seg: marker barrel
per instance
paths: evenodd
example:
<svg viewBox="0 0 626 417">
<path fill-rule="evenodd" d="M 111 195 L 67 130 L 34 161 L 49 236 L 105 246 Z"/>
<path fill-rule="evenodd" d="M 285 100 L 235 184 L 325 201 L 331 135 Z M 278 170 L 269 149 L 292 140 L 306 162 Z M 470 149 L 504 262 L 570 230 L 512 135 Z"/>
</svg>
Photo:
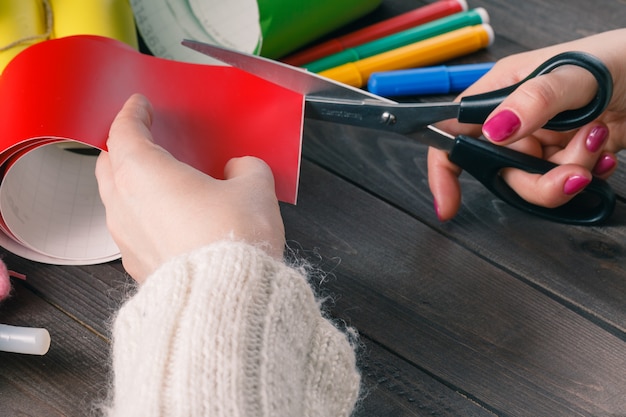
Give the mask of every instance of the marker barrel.
<svg viewBox="0 0 626 417">
<path fill-rule="evenodd" d="M 300 66 L 352 47 L 395 33 L 459 12 L 467 10 L 467 2 L 463 0 L 440 0 L 372 25 L 340 37 L 333 39 L 284 58 L 283 62 L 296 66 Z"/>
<path fill-rule="evenodd" d="M 475 82 L 493 67 L 494 63 L 486 63 L 446 66 L 439 66 L 392 71 L 373 73 L 370 77 L 368 83 L 368 90 L 375 94 L 386 97 L 392 97 L 414 95 L 424 95 L 457 93 L 463 91 Z"/>
<path fill-rule="evenodd" d="M 489 23 L 489 17 L 487 11 L 483 8 L 477 8 L 473 10 L 457 13 L 389 36 L 351 48 L 346 49 L 340 52 L 302 66 L 308 70 L 316 73 L 348 63 L 363 59 L 398 48 L 443 34 L 468 26 L 472 26 L 484 23 Z"/>
<path fill-rule="evenodd" d="M 405 69 L 435 65 L 455 58 L 475 52 L 488 46 L 493 42 L 494 36 L 493 29 L 487 24 L 483 24 L 460 29 L 403 47 L 321 72 L 320 75 L 352 86 L 359 87 L 366 85 L 371 74 L 378 72 Z"/>
</svg>

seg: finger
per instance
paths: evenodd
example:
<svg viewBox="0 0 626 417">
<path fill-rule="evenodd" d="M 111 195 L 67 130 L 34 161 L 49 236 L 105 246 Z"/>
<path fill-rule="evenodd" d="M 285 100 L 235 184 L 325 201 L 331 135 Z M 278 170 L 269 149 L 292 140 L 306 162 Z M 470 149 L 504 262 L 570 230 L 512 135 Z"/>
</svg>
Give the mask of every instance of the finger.
<svg viewBox="0 0 626 417">
<path fill-rule="evenodd" d="M 231 184 L 231 189 L 240 188 L 245 194 L 246 205 L 256 208 L 255 217 L 251 223 L 252 227 L 247 227 L 248 241 L 260 244 L 268 254 L 277 259 L 282 259 L 285 241 L 284 227 L 277 198 L 276 199 L 274 180 L 270 167 L 262 160 L 258 158 L 247 156 L 248 157 L 232 158 L 225 167 L 225 177 L 227 181 L 238 181 L 239 188 Z M 250 218 L 250 213 L 245 216 Z"/>
<path fill-rule="evenodd" d="M 247 178 L 251 177 L 264 182 L 268 183 L 269 186 L 274 187 L 274 179 L 273 174 L 269 166 L 262 160 L 255 157 L 247 156 L 245 157 L 234 158 L 228 161 L 225 167 L 224 172 L 225 179 Z"/>
<path fill-rule="evenodd" d="M 586 125 L 577 131 L 565 148 L 551 155 L 547 155 L 547 159 L 557 164 L 576 164 L 584 167 L 589 170 L 592 170 L 596 164 L 608 139 L 609 131 L 605 124 L 599 122 Z"/>
<path fill-rule="evenodd" d="M 126 182 L 130 180 L 141 184 L 143 179 L 136 176 L 149 177 L 162 174 L 171 164 L 177 163 L 168 151 L 153 143 L 151 129 L 153 113 L 151 104 L 145 97 L 139 94 L 134 94 L 126 102 L 115 118 L 110 128 L 107 144 L 110 163 L 112 171 Z"/>
<path fill-rule="evenodd" d="M 603 148 L 608 138 L 608 128 L 603 123 L 595 122 L 582 127 L 576 132 L 565 148 L 552 153 L 548 148 L 543 148 L 544 157 L 561 166 L 552 170 L 544 175 L 530 174 L 523 171 L 510 169 L 503 171 L 503 178 L 522 198 L 534 204 L 549 207 L 554 207 L 564 204 L 585 187 L 591 180 L 590 171 L 595 167 L 608 172 L 615 167 L 610 166 L 611 158 L 606 162 L 607 166 L 598 166 L 599 157 L 604 154 Z M 527 139 L 523 139 L 508 146 L 516 148 L 521 147 Z M 540 150 L 531 151 L 527 148 L 522 151 L 541 157 Z"/>
<path fill-rule="evenodd" d="M 615 171 L 618 165 L 618 161 L 614 153 L 603 152 L 598 159 L 592 171 L 595 176 L 602 179 L 606 179 L 612 175 Z"/>
<path fill-rule="evenodd" d="M 449 220 L 456 215 L 460 207 L 461 201 L 461 191 L 458 177 L 461 173 L 461 169 L 449 161 L 447 153 L 433 148 L 429 148 L 428 153 L 428 181 L 431 192 L 433 194 L 435 211 L 440 221 L 445 221 Z"/>
<path fill-rule="evenodd" d="M 571 65 L 560 67 L 549 73 L 536 77 L 525 82 L 512 93 L 493 111 L 484 124 L 482 130 L 485 137 L 494 142 L 508 144 L 518 139 L 529 135 L 538 130 L 548 122 L 554 116 L 566 110 L 579 108 L 587 104 L 593 97 L 597 89 L 597 84 L 591 73 L 581 68 Z M 571 88 L 574 84 L 578 88 Z"/>
<path fill-rule="evenodd" d="M 107 147 L 110 153 L 113 153 L 114 160 L 119 156 L 123 156 L 126 152 L 131 153 L 136 152 L 135 148 L 138 146 L 144 146 L 152 141 L 152 137 L 150 129 L 152 124 L 152 108 L 150 103 L 144 96 L 137 94 L 133 94 L 126 102 L 113 121 L 109 131 L 109 136 L 107 142 Z"/>
<path fill-rule="evenodd" d="M 549 208 L 557 207 L 567 202 L 586 187 L 593 180 L 590 171 L 581 166 L 577 165 L 560 165 L 544 174 L 531 174 L 521 170 L 513 169 L 503 170 L 502 174 L 503 178 L 518 194 L 522 198 L 530 203 Z"/>
<path fill-rule="evenodd" d="M 112 188 L 113 184 L 113 174 L 108 153 L 109 152 L 101 152 L 96 161 L 95 174 L 101 199 L 105 205 L 108 200 L 108 196 L 111 195 Z"/>
</svg>

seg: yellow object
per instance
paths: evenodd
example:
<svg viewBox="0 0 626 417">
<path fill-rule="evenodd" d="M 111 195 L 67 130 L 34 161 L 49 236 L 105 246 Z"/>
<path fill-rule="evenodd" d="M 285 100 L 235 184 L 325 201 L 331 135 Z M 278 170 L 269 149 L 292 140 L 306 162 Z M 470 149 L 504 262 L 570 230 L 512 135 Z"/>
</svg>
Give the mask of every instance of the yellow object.
<svg viewBox="0 0 626 417">
<path fill-rule="evenodd" d="M 46 22 L 46 12 L 42 0 L 0 0 L 0 73 L 7 63 L 17 54 L 27 47 L 48 37 Z"/>
<path fill-rule="evenodd" d="M 128 0 L 0 0 L 0 72 L 20 52 L 29 46 L 43 40 L 83 34 L 104 36 L 123 41 L 138 50 L 138 42 L 133 13 Z"/>
<path fill-rule="evenodd" d="M 333 68 L 320 72 L 319 75 L 356 87 L 365 86 L 371 74 L 380 71 L 387 71 L 412 68 L 433 65 L 464 55 L 471 53 L 486 47 L 492 43 L 494 36 L 492 28 L 486 24 L 463 28 L 370 57 Z"/>
<path fill-rule="evenodd" d="M 80 34 L 87 34 L 103 36 L 116 39 L 138 48 L 138 44 L 132 10 L 128 0 L 50 0 L 54 18 L 53 38 L 57 38 Z"/>
</svg>

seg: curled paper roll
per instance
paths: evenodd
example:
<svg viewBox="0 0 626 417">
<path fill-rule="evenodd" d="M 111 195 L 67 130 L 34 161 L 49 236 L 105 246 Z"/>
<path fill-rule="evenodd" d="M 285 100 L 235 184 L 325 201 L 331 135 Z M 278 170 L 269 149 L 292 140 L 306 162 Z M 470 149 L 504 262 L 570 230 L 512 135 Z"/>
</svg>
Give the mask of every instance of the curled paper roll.
<svg viewBox="0 0 626 417">
<path fill-rule="evenodd" d="M 274 173 L 277 198 L 295 204 L 298 185 L 304 100 L 302 95 L 231 67 L 190 64 L 142 54 L 124 43 L 105 37 L 83 35 L 65 37 L 36 44 L 24 51 L 11 61 L 0 77 L 0 204 L 0 246 L 24 258 L 54 264 L 93 264 L 119 258 L 119 252 L 108 232 L 103 205 L 100 201 L 94 171 L 96 157 L 82 148 L 59 146 L 61 141 L 89 145 L 92 151 L 105 150 L 110 124 L 131 94 L 141 93 L 151 101 L 154 111 L 152 130 L 154 140 L 178 159 L 215 178 L 222 178 L 226 162 L 233 157 L 255 156 L 265 161 Z"/>
</svg>

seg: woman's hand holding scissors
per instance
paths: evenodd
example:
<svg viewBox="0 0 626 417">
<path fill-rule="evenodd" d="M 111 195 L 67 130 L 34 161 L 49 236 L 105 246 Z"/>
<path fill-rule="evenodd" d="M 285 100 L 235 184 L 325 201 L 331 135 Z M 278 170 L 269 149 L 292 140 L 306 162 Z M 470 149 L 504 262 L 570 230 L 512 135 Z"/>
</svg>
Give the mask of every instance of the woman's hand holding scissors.
<svg viewBox="0 0 626 417">
<path fill-rule="evenodd" d="M 588 72 L 573 66 L 565 66 L 526 82 L 512 93 L 493 111 L 482 126 L 462 124 L 452 119 L 436 125 L 451 133 L 478 136 L 482 133 L 488 139 L 495 143 L 554 162 L 560 166 L 543 175 L 527 173 L 519 170 L 507 169 L 502 174 L 510 186 L 524 199 L 539 206 L 554 207 L 564 204 L 589 184 L 593 176 L 605 179 L 613 173 L 617 164 L 615 153 L 626 147 L 626 55 L 623 51 L 623 41 L 626 37 L 626 29 L 621 29 L 550 47 L 511 56 L 499 61 L 490 72 L 461 95 L 466 96 L 498 89 L 519 82 L 548 58 L 564 51 L 581 51 L 593 54 L 605 64 L 612 74 L 614 87 L 612 100 L 602 116 L 578 129 L 562 132 L 540 129 L 547 121 L 562 111 L 580 107 L 589 102 L 596 92 L 597 84 Z M 431 148 L 428 155 L 429 185 L 434 197 L 438 217 L 443 221 L 451 219 L 458 211 L 461 201 L 461 192 L 458 180 L 461 170 L 449 161 L 445 152 Z"/>
</svg>

